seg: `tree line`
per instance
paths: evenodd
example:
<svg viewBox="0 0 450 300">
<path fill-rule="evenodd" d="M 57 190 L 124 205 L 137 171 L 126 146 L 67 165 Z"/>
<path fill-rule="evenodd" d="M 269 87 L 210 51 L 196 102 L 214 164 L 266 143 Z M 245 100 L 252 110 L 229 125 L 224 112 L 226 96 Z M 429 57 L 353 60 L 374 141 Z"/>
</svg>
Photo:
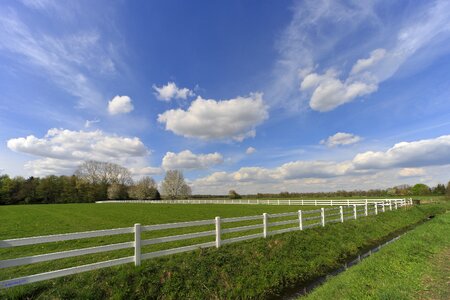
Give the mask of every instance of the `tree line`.
<svg viewBox="0 0 450 300">
<path fill-rule="evenodd" d="M 30 177 L 26 179 L 22 177 L 16 177 L 12 178 L 7 175 L 0 175 L 0 205 L 12 204 L 63 203 L 85 203 L 106 200 L 158 200 L 162 198 L 170 199 L 195 198 L 227 198 L 231 199 L 282 198 L 355 197 L 374 197 L 440 195 L 450 195 L 450 181 L 446 186 L 441 184 L 431 187 L 421 183 L 412 186 L 408 185 L 401 185 L 386 189 L 357 190 L 349 191 L 343 190 L 332 192 L 296 193 L 289 192 L 273 193 L 261 193 L 250 195 L 240 195 L 234 190 L 230 190 L 228 195 L 191 195 L 191 188 L 187 184 L 181 171 L 177 170 L 168 170 L 158 190 L 157 184 L 153 178 L 146 176 L 135 182 L 132 178 L 130 171 L 122 166 L 112 163 L 93 161 L 87 161 L 80 166 L 72 176 L 58 176 L 52 175 L 41 178 L 37 177 Z"/>
<path fill-rule="evenodd" d="M 129 170 L 117 164 L 94 161 L 87 161 L 80 166 L 72 176 L 58 176 L 52 175 L 41 178 L 37 177 L 30 177 L 26 179 L 22 177 L 16 177 L 12 178 L 7 175 L 0 175 L 0 205 L 11 204 L 63 203 L 85 203 L 106 200 L 127 200 L 131 199 L 146 200 L 158 200 L 162 198 L 157 184 L 153 178 L 146 176 L 135 182 L 133 180 Z M 175 199 L 188 197 L 191 193 L 190 187 L 186 184 L 182 172 L 177 170 L 168 170 L 161 185 L 161 192 L 165 198 Z"/>
</svg>

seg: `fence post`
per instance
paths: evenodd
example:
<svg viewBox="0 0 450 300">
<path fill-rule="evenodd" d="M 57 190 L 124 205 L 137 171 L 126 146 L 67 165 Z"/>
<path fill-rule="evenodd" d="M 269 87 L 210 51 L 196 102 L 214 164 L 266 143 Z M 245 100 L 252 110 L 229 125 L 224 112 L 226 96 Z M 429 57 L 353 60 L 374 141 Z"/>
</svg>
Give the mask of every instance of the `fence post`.
<svg viewBox="0 0 450 300">
<path fill-rule="evenodd" d="M 368 205 L 367 200 L 366 198 L 365 209 L 365 216 L 368 216 Z"/>
<path fill-rule="evenodd" d="M 290 199 L 288 201 L 290 207 L 291 203 L 291 200 Z"/>
<path fill-rule="evenodd" d="M 216 242 L 216 248 L 219 248 L 221 245 L 221 219 L 218 215 L 216 218 L 215 216 L 215 223 L 216 239 L 215 244 Z"/>
<path fill-rule="evenodd" d="M 357 218 L 357 207 L 355 203 L 353 206 L 354 219 L 356 220 Z"/>
<path fill-rule="evenodd" d="M 392 211 L 392 201 L 390 201 L 389 204 L 390 211 Z"/>
<path fill-rule="evenodd" d="M 325 210 L 322 206 L 321 211 L 322 228 L 323 227 L 325 226 Z"/>
<path fill-rule="evenodd" d="M 384 201 L 382 204 L 382 210 L 383 214 L 385 211 L 385 207 L 386 203 Z"/>
<path fill-rule="evenodd" d="M 317 200 L 315 200 L 315 206 L 317 206 Z"/>
<path fill-rule="evenodd" d="M 395 211 L 396 210 L 398 209 L 398 205 L 396 200 L 394 203 L 395 207 Z"/>
<path fill-rule="evenodd" d="M 304 204 L 304 200 L 302 198 L 301 202 L 302 200 L 302 207 Z"/>
<path fill-rule="evenodd" d="M 375 213 L 376 216 L 378 213 L 378 205 L 376 202 L 374 205 Z"/>
<path fill-rule="evenodd" d="M 331 204 L 329 205 L 333 206 L 333 200 L 331 200 Z"/>
<path fill-rule="evenodd" d="M 299 226 L 300 230 L 303 230 L 303 225 L 302 214 L 302 210 L 299 210 L 298 213 L 299 222 Z"/>
<path fill-rule="evenodd" d="M 268 234 L 268 217 L 269 217 L 267 213 L 263 213 L 263 237 L 266 238 L 267 238 Z"/>
<path fill-rule="evenodd" d="M 344 221 L 343 206 L 340 206 L 340 218 L 342 224 Z"/>
<path fill-rule="evenodd" d="M 140 266 L 141 262 L 141 224 L 137 223 L 134 226 L 135 241 L 134 242 L 134 260 L 135 266 Z"/>
<path fill-rule="evenodd" d="M 257 204 L 259 204 L 259 199 L 257 199 Z"/>
<path fill-rule="evenodd" d="M 350 202 L 348 198 L 347 201 L 347 206 L 350 206 Z"/>
<path fill-rule="evenodd" d="M 278 200 L 278 205 L 280 205 L 280 200 Z"/>
</svg>

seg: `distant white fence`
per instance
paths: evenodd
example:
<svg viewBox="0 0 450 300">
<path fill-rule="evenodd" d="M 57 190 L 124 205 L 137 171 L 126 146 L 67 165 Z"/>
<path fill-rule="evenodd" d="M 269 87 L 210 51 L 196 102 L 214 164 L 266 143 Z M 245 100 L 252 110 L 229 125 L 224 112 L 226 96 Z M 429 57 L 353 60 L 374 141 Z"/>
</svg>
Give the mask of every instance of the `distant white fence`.
<svg viewBox="0 0 450 300">
<path fill-rule="evenodd" d="M 195 250 L 200 248 L 215 247 L 236 242 L 269 236 L 286 232 L 301 230 L 318 226 L 324 226 L 328 223 L 343 222 L 347 220 L 356 219 L 360 216 L 376 215 L 387 210 L 394 210 L 404 206 L 412 205 L 412 200 L 398 202 L 394 201 L 387 203 L 366 203 L 362 205 L 342 206 L 312 210 L 301 210 L 294 212 L 281 213 L 229 218 L 216 217 L 216 219 L 143 226 L 136 224 L 132 227 L 53 235 L 4 240 L 0 240 L 0 248 L 8 248 L 46 243 L 134 233 L 134 241 L 45 254 L 2 260 L 0 262 L 0 269 L 21 266 L 36 263 L 90 254 L 130 248 L 134 248 L 134 255 L 126 257 L 58 270 L 0 281 L 0 288 L 7 288 L 84 272 L 133 262 L 136 266 L 140 265 L 142 260 Z M 215 236 L 215 241 L 146 253 L 141 253 L 141 246 L 152 245 L 203 237 Z M 142 240 L 141 232 L 180 228 L 194 227 L 214 224 L 216 229 L 185 234 L 168 236 Z M 222 224 L 250 221 L 261 220 L 263 223 L 222 229 Z M 223 239 L 223 234 L 248 231 L 262 229 L 261 233 L 251 234 L 225 239 Z M 270 228 L 282 226 L 292 224 L 296 226 L 271 231 Z M 292 219 L 277 221 L 276 218 L 296 217 Z"/>
<path fill-rule="evenodd" d="M 97 201 L 96 203 L 102 204 L 111 203 L 139 203 L 162 204 L 236 204 L 259 205 L 291 205 L 314 206 L 338 206 L 342 205 L 346 206 L 371 204 L 376 203 L 385 203 L 383 204 L 395 203 L 399 204 L 412 199 L 340 199 L 320 200 L 274 199 L 276 200 L 254 199 L 182 199 L 180 200 L 119 200 Z"/>
</svg>

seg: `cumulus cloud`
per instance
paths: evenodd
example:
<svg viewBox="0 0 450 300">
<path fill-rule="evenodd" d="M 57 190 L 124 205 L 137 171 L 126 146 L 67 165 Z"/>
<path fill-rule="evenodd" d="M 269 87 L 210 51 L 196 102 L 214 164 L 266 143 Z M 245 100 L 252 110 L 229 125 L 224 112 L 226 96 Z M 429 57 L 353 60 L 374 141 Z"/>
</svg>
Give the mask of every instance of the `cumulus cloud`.
<svg viewBox="0 0 450 300">
<path fill-rule="evenodd" d="M 356 155 L 353 161 L 355 168 L 360 169 L 381 169 L 398 167 L 409 168 L 413 168 L 427 166 L 434 166 L 450 164 L 450 134 L 432 139 L 428 139 L 410 142 L 403 142 L 396 144 L 391 148 L 384 152 L 379 151 L 379 152 L 370 151 Z"/>
<path fill-rule="evenodd" d="M 332 147 L 344 145 L 350 145 L 359 142 L 361 139 L 361 137 L 350 133 L 339 132 L 335 134 L 320 142 L 320 143 L 325 145 L 329 147 Z"/>
<path fill-rule="evenodd" d="M 7 147 L 14 151 L 40 157 L 42 158 L 27 163 L 26 166 L 33 171 L 36 175 L 47 174 L 67 174 L 68 169 L 71 173 L 82 161 L 90 160 L 107 161 L 121 164 L 125 166 L 130 166 L 136 163 L 143 164 L 140 160 L 148 156 L 150 151 L 137 136 L 132 138 L 113 135 L 108 135 L 99 130 L 91 131 L 74 131 L 54 128 L 49 130 L 43 138 L 38 138 L 33 135 L 25 137 L 14 138 L 7 141 Z"/>
<path fill-rule="evenodd" d="M 295 2 L 292 7 L 293 14 L 291 20 L 283 31 L 276 45 L 279 55 L 273 71 L 274 79 L 269 83 L 266 93 L 273 106 L 281 106 L 290 110 L 303 108 L 306 103 L 315 111 L 330 111 L 339 106 L 375 92 L 380 83 L 392 77 L 401 67 L 410 63 L 417 69 L 426 65 L 442 55 L 442 50 L 447 45 L 450 34 L 450 17 L 448 13 L 450 6 L 449 1 L 430 1 L 410 11 L 400 12 L 392 22 L 381 22 L 387 16 L 381 15 L 377 1 L 345 1 L 308 0 Z M 367 52 L 368 43 L 363 42 L 353 45 L 349 50 L 341 46 L 347 41 L 349 36 L 359 36 L 366 33 L 368 29 L 371 33 L 370 43 L 377 46 Z M 321 79 L 319 84 L 306 89 L 307 81 L 303 84 L 303 89 L 297 89 L 307 75 L 312 75 L 306 81 Z M 324 76 L 331 67 L 339 70 L 339 75 Z M 420 61 L 411 59 L 416 53 L 427 58 Z M 354 63 L 347 72 L 346 62 Z M 384 3 L 386 9 L 392 9 L 391 3 Z"/>
<path fill-rule="evenodd" d="M 369 94 L 377 90 L 378 87 L 376 83 L 368 81 L 363 81 L 352 78 L 342 81 L 338 77 L 336 70 L 330 69 L 325 74 L 312 73 L 308 74 L 302 81 L 300 87 L 301 91 L 311 91 L 310 106 L 313 110 L 324 112 L 330 111 L 343 104 L 351 101 L 357 97 Z"/>
<path fill-rule="evenodd" d="M 193 101 L 187 110 L 179 109 L 175 109 L 169 110 L 158 116 L 158 122 L 165 124 L 165 128 L 178 135 L 208 140 L 215 139 L 227 139 L 232 138 L 238 141 L 241 141 L 248 137 L 254 137 L 256 133 L 255 128 L 258 124 L 262 123 L 268 116 L 267 107 L 264 105 L 261 93 L 253 93 L 246 97 L 238 97 L 233 99 L 218 101 L 211 99 L 204 99 L 200 97 Z"/>
<path fill-rule="evenodd" d="M 134 108 L 131 98 L 127 96 L 120 96 L 118 95 L 108 102 L 108 111 L 110 115 L 125 114 L 131 112 Z"/>
<path fill-rule="evenodd" d="M 422 168 L 404 168 L 400 170 L 399 169 L 398 175 L 402 177 L 416 177 L 421 176 L 425 174 L 425 170 Z"/>
<path fill-rule="evenodd" d="M 257 150 L 253 147 L 248 147 L 246 150 L 246 154 L 250 155 L 251 154 L 255 153 L 256 151 Z"/>
<path fill-rule="evenodd" d="M 386 50 L 381 48 L 380 49 L 376 49 L 371 52 L 369 57 L 365 59 L 361 59 L 357 60 L 357 61 L 352 68 L 351 73 L 351 74 L 355 74 L 367 69 L 372 66 L 379 62 L 380 60 L 384 58 L 386 54 Z"/>
<path fill-rule="evenodd" d="M 167 170 L 180 169 L 205 169 L 214 165 L 223 163 L 223 156 L 218 152 L 207 154 L 194 154 L 189 150 L 185 150 L 178 153 L 167 152 L 162 161 L 162 167 Z"/>
<path fill-rule="evenodd" d="M 187 88 L 178 88 L 176 84 L 173 82 L 168 82 L 167 84 L 160 87 L 153 85 L 153 89 L 155 90 L 155 93 L 154 93 L 158 100 L 167 101 L 169 101 L 173 99 L 186 99 L 195 95 L 193 91 Z"/>
</svg>

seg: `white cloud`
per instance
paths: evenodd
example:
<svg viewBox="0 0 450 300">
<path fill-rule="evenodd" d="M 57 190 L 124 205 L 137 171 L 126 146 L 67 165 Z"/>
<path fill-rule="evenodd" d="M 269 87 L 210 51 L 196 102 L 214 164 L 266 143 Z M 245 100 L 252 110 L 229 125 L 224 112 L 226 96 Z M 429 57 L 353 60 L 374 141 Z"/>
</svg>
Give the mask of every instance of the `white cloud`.
<svg viewBox="0 0 450 300">
<path fill-rule="evenodd" d="M 194 180 L 193 185 L 195 192 L 224 193 L 231 188 L 247 193 L 268 192 L 274 193 L 286 190 L 295 191 L 320 191 L 344 189 L 362 189 L 385 188 L 404 183 L 414 183 L 417 177 L 427 174 L 434 174 L 423 179 L 429 181 L 434 180 L 448 180 L 448 172 L 450 165 L 450 134 L 433 139 L 399 143 L 384 152 L 366 152 L 355 155 L 353 160 L 343 161 L 335 161 L 301 160 L 289 162 L 273 168 L 251 167 L 244 167 L 234 172 L 216 172 L 208 176 Z M 412 181 L 401 181 L 410 179 Z"/>
<path fill-rule="evenodd" d="M 359 142 L 361 139 L 361 137 L 350 133 L 339 132 L 335 134 L 320 142 L 320 143 L 325 145 L 329 147 L 332 147 L 344 145 L 350 145 Z"/>
<path fill-rule="evenodd" d="M 400 170 L 399 170 L 398 174 L 402 177 L 416 177 L 420 176 L 425 175 L 426 171 L 422 168 L 404 168 Z"/>
<path fill-rule="evenodd" d="M 193 91 L 187 88 L 178 88 L 177 85 L 173 82 L 168 82 L 167 84 L 160 87 L 153 85 L 153 89 L 155 90 L 155 96 L 160 100 L 165 101 L 169 101 L 173 99 L 186 99 L 195 95 Z"/>
<path fill-rule="evenodd" d="M 150 151 L 142 142 L 139 138 L 135 137 L 130 138 L 113 135 L 108 135 L 99 130 L 93 131 L 75 131 L 59 129 L 54 128 L 49 130 L 43 138 L 38 138 L 32 135 L 25 137 L 11 139 L 7 141 L 7 147 L 13 151 L 40 157 L 41 159 L 28 162 L 26 166 L 37 175 L 58 174 L 64 174 L 71 173 L 78 165 L 87 160 L 93 160 L 113 162 L 129 167 L 138 165 L 145 168 L 146 163 L 145 158 L 149 155 Z"/>
<path fill-rule="evenodd" d="M 185 150 L 178 153 L 167 152 L 162 161 L 162 166 L 165 170 L 184 169 L 205 169 L 215 165 L 223 163 L 223 156 L 217 152 L 208 154 L 194 154 L 189 150 Z"/>
<path fill-rule="evenodd" d="M 253 147 L 248 147 L 246 150 L 246 154 L 250 155 L 251 154 L 255 153 L 256 151 L 257 150 Z"/>
<path fill-rule="evenodd" d="M 238 97 L 233 99 L 218 101 L 211 99 L 204 99 L 200 97 L 193 101 L 187 110 L 177 109 L 169 110 L 158 116 L 158 122 L 165 124 L 165 128 L 177 134 L 186 137 L 191 137 L 208 140 L 215 139 L 225 139 L 232 138 L 236 140 L 241 141 L 248 137 L 254 137 L 256 133 L 255 128 L 258 124 L 262 123 L 268 116 L 267 107 L 263 104 L 262 94 L 258 93 L 254 93 L 247 97 Z"/>
<path fill-rule="evenodd" d="M 158 167 L 137 167 L 133 168 L 133 167 L 129 169 L 131 173 L 137 176 L 150 176 L 159 175 L 163 173 L 164 172 L 162 168 Z"/>
<path fill-rule="evenodd" d="M 110 115 L 125 114 L 131 112 L 134 108 L 131 98 L 127 96 L 120 96 L 118 95 L 108 102 L 108 111 Z"/>
<path fill-rule="evenodd" d="M 358 97 L 374 92 L 378 88 L 376 84 L 368 81 L 366 82 L 350 78 L 343 82 L 337 76 L 337 72 L 331 69 L 322 75 L 315 73 L 309 73 L 302 81 L 300 87 L 301 91 L 311 91 L 312 94 L 309 103 L 311 108 L 316 111 L 325 112 L 332 110 L 343 104 L 351 101 Z"/>
<path fill-rule="evenodd" d="M 381 48 L 380 49 L 376 49 L 371 52 L 369 58 L 365 59 L 359 59 L 352 68 L 351 73 L 351 74 L 355 74 L 360 72 L 374 65 L 384 58 L 386 54 L 386 50 Z"/>
<path fill-rule="evenodd" d="M 103 96 L 90 79 L 90 73 L 116 73 L 109 47 L 103 47 L 99 41 L 101 36 L 95 31 L 84 31 L 72 32 L 64 36 L 58 36 L 46 34 L 42 34 L 33 28 L 26 25 L 13 10 L 7 10 L 0 11 L 0 41 L 1 39 L 0 50 L 18 54 L 19 58 L 15 60 L 18 65 L 22 64 L 29 70 L 38 75 L 51 80 L 68 93 L 78 98 L 77 106 L 82 108 L 99 109 L 103 102 Z"/>
<path fill-rule="evenodd" d="M 434 166 L 450 164 L 450 135 L 447 135 L 436 138 L 409 142 L 403 142 L 396 144 L 391 148 L 384 152 L 378 152 L 370 151 L 356 155 L 353 161 L 355 168 L 360 169 L 380 169 L 400 167 L 403 168 L 413 168 L 427 166 Z"/>
<path fill-rule="evenodd" d="M 85 128 L 89 128 L 93 126 L 92 125 L 100 122 L 100 120 L 86 120 L 84 126 Z"/>
<path fill-rule="evenodd" d="M 272 105 L 282 106 L 290 110 L 301 108 L 307 103 L 314 111 L 328 111 L 366 95 L 376 92 L 380 83 L 392 77 L 402 66 L 416 63 L 412 57 L 420 52 L 424 59 L 425 64 L 443 54 L 442 50 L 450 38 L 450 1 L 430 1 L 406 13 L 400 12 L 396 19 L 385 23 L 386 16 L 380 16 L 376 1 L 349 1 L 307 0 L 295 2 L 293 9 L 293 17 L 277 44 L 279 55 L 274 72 L 274 79 L 266 92 Z M 350 36 L 361 36 L 362 28 L 371 32 L 371 39 L 363 39 L 350 49 L 340 51 Z M 353 60 L 354 64 L 350 71 L 346 74 L 347 63 Z M 367 48 L 377 44 L 379 46 L 368 54 Z M 325 70 L 340 70 L 331 74 Z M 298 90 L 299 77 L 302 88 Z M 390 7 L 390 3 L 385 3 L 386 7 Z"/>
</svg>

